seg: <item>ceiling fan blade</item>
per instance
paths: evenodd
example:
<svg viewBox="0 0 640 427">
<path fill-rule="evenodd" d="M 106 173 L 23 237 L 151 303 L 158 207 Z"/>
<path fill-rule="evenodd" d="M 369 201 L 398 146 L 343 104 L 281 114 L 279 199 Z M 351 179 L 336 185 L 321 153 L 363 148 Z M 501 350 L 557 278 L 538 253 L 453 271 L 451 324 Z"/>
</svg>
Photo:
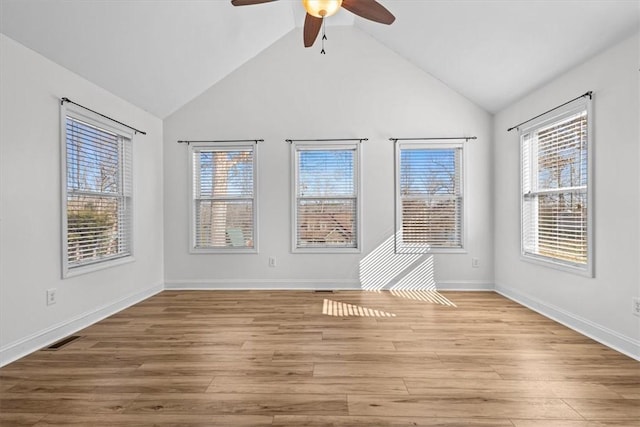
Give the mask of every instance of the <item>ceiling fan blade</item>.
<svg viewBox="0 0 640 427">
<path fill-rule="evenodd" d="M 363 18 L 376 22 L 389 25 L 395 21 L 395 17 L 383 6 L 375 0 L 343 0 L 342 7 Z"/>
<path fill-rule="evenodd" d="M 311 15 L 307 13 L 305 20 L 304 29 L 304 46 L 309 47 L 313 45 L 316 39 L 323 22 L 323 18 L 318 18 Z"/>
<path fill-rule="evenodd" d="M 259 4 L 275 1 L 277 0 L 232 0 L 231 2 L 233 6 L 241 6 Z"/>
</svg>

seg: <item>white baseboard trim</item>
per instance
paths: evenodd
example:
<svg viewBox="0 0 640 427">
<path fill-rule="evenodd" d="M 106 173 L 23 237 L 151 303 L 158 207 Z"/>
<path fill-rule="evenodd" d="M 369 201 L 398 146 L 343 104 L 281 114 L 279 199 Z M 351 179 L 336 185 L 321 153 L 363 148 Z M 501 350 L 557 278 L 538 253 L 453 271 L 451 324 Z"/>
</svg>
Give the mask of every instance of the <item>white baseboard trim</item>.
<svg viewBox="0 0 640 427">
<path fill-rule="evenodd" d="M 291 279 L 227 279 L 216 279 L 203 281 L 197 280 L 193 281 L 185 280 L 170 280 L 165 282 L 165 289 L 168 290 L 360 290 L 360 283 L 356 280 L 345 280 L 325 279 L 313 280 L 303 279 L 299 280 Z"/>
<path fill-rule="evenodd" d="M 640 361 L 640 341 L 633 339 L 589 320 L 576 315 L 556 306 L 544 302 L 537 298 L 525 294 L 512 288 L 501 285 L 496 283 L 495 292 L 538 313 L 574 330 L 612 349 L 628 356 L 636 360 Z"/>
<path fill-rule="evenodd" d="M 492 282 L 474 281 L 438 281 L 436 284 L 436 290 L 441 291 L 494 291 L 495 287 Z"/>
<path fill-rule="evenodd" d="M 357 280 L 318 279 L 314 280 L 304 279 L 300 280 L 282 279 L 269 279 L 265 280 L 245 279 L 216 279 L 203 281 L 173 280 L 165 282 L 165 289 L 168 290 L 363 290 L 361 283 Z M 494 287 L 493 283 L 478 281 L 441 281 L 436 284 L 436 290 L 484 291 L 493 291 Z"/>
<path fill-rule="evenodd" d="M 135 304 L 163 291 L 163 285 L 159 284 L 152 287 L 114 302 L 104 305 L 95 309 L 32 334 L 15 342 L 6 345 L 0 348 L 0 367 L 4 366 L 16 360 L 55 342 Z"/>
</svg>

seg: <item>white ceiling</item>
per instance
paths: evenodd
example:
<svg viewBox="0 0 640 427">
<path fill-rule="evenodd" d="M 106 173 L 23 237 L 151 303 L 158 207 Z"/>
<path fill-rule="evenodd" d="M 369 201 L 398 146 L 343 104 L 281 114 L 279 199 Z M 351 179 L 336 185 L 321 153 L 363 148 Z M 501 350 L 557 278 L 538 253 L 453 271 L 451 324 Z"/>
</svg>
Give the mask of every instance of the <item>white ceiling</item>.
<svg viewBox="0 0 640 427">
<path fill-rule="evenodd" d="M 228 0 L 0 0 L 0 31 L 8 36 L 117 95 L 161 118 L 166 117 L 304 22 L 304 13 L 299 0 L 286 0 L 246 7 L 233 7 Z M 354 25 L 490 112 L 496 112 L 548 81 L 640 28 L 640 0 L 379 0 L 397 17 L 396 22 L 389 27 L 356 18 L 345 10 L 326 20 L 332 25 Z"/>
</svg>

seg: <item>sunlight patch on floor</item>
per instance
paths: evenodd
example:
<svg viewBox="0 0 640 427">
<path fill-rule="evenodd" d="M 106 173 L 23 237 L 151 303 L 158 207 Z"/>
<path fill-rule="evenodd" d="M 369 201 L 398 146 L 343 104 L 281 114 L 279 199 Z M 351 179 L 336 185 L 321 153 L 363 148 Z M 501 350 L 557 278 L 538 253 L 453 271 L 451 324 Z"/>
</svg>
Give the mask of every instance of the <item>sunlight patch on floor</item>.
<svg viewBox="0 0 640 427">
<path fill-rule="evenodd" d="M 327 299 L 324 298 L 322 314 L 330 316 L 341 317 L 396 317 L 396 314 L 391 313 L 380 310 L 340 302 Z"/>
</svg>

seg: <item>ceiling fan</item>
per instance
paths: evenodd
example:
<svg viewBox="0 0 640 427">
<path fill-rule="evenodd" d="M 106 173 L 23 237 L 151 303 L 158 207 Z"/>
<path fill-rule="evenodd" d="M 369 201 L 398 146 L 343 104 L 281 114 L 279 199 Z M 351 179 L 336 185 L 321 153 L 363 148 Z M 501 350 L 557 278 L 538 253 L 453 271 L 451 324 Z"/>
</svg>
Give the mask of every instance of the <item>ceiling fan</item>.
<svg viewBox="0 0 640 427">
<path fill-rule="evenodd" d="M 305 20 L 303 36 L 304 40 L 304 46 L 309 47 L 313 45 L 322 26 L 323 19 L 334 14 L 342 7 L 363 18 L 376 22 L 389 25 L 394 22 L 395 18 L 388 10 L 375 0 L 301 0 L 307 12 Z M 233 6 L 241 6 L 258 4 L 270 2 L 278 0 L 231 0 Z"/>
</svg>

